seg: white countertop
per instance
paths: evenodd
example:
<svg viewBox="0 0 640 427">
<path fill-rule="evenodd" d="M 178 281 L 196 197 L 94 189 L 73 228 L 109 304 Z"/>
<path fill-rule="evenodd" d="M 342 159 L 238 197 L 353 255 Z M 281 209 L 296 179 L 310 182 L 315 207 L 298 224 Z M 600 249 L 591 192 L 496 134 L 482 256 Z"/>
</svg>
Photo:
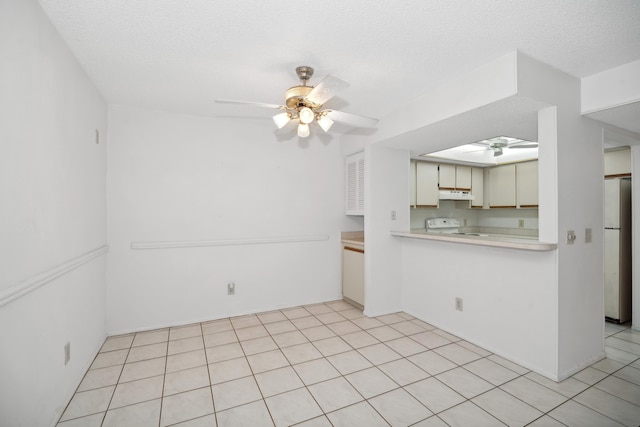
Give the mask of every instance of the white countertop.
<svg viewBox="0 0 640 427">
<path fill-rule="evenodd" d="M 455 243 L 506 248 L 535 251 L 549 251 L 557 248 L 557 244 L 540 242 L 529 237 L 523 237 L 503 235 L 473 236 L 469 235 L 453 234 L 431 233 L 424 230 L 413 230 L 409 232 L 392 231 L 391 235 L 399 237 L 450 242 Z"/>
</svg>

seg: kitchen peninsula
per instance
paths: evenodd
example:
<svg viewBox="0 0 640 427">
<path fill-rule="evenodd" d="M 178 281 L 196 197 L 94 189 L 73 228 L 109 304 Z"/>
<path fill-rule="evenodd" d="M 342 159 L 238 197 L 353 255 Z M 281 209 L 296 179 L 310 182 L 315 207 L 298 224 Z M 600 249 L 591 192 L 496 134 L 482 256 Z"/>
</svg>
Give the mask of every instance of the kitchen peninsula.
<svg viewBox="0 0 640 427">
<path fill-rule="evenodd" d="M 535 251 L 549 251 L 557 248 L 557 244 L 540 242 L 529 238 L 503 235 L 480 235 L 482 236 L 463 234 L 432 234 L 422 230 L 413 230 L 409 232 L 392 231 L 391 235 L 398 237 L 427 240 L 449 242 L 462 244 L 486 246 Z"/>
</svg>

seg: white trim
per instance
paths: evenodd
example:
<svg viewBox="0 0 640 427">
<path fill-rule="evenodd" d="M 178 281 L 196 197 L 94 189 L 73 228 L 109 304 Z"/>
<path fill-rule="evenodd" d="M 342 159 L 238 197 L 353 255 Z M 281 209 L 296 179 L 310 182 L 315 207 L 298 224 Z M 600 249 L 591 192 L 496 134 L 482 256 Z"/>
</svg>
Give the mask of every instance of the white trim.
<svg viewBox="0 0 640 427">
<path fill-rule="evenodd" d="M 59 277 L 72 271 L 86 263 L 108 252 L 108 246 L 105 245 L 85 253 L 66 262 L 34 276 L 6 290 L 0 291 L 0 307 L 5 305 L 27 294 L 52 281 Z"/>
<path fill-rule="evenodd" d="M 289 243 L 319 241 L 324 241 L 329 240 L 329 235 L 317 235 L 313 236 L 302 236 L 280 237 L 258 238 L 234 239 L 226 239 L 203 241 L 174 241 L 152 242 L 131 242 L 131 249 L 158 249 L 181 248 L 203 247 L 212 246 L 245 245 L 260 244 Z"/>
</svg>

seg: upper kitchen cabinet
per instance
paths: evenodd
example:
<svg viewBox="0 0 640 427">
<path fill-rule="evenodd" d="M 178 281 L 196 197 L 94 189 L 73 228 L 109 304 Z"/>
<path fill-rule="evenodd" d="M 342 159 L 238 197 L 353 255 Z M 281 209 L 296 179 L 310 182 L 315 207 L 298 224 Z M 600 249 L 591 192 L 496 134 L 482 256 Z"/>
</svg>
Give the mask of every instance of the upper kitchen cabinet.
<svg viewBox="0 0 640 427">
<path fill-rule="evenodd" d="M 438 165 L 430 162 L 416 162 L 416 192 L 415 206 L 420 207 L 438 207 L 439 201 L 438 176 Z"/>
<path fill-rule="evenodd" d="M 450 164 L 439 164 L 439 188 L 443 190 L 458 190 L 471 191 L 471 167 L 467 166 L 454 165 Z"/>
<path fill-rule="evenodd" d="M 364 197 L 364 181 L 365 165 L 364 152 L 360 152 L 346 157 L 345 161 L 347 166 L 345 167 L 346 175 L 345 179 L 346 185 L 346 199 L 345 203 L 346 211 L 346 215 L 358 215 L 363 216 L 365 208 Z"/>
<path fill-rule="evenodd" d="M 604 154 L 604 172 L 605 178 L 626 177 L 631 175 L 631 156 L 630 149 L 626 148 L 627 149 L 620 149 L 613 151 L 606 151 Z"/>
<path fill-rule="evenodd" d="M 516 163 L 516 181 L 517 203 L 519 208 L 531 208 L 538 207 L 538 161 Z"/>
<path fill-rule="evenodd" d="M 502 165 L 490 168 L 488 172 L 489 180 L 489 207 L 494 208 L 516 208 L 516 164 L 509 164 L 507 165 Z"/>
<path fill-rule="evenodd" d="M 482 208 L 484 204 L 484 169 L 477 167 L 470 168 L 471 188 L 471 193 L 474 197 L 474 199 L 470 201 L 470 206 L 473 208 Z"/>
</svg>

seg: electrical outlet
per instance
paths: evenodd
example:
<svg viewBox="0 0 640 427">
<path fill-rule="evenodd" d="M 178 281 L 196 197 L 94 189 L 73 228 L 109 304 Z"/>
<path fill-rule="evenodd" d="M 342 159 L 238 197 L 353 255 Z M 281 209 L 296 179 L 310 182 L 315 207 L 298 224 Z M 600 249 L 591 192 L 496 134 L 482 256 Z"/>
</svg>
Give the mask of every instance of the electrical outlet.
<svg viewBox="0 0 640 427">
<path fill-rule="evenodd" d="M 574 230 L 571 230 L 567 231 L 567 244 L 572 245 L 573 245 L 576 239 L 576 235 Z"/>
<path fill-rule="evenodd" d="M 458 297 L 456 297 L 455 300 L 455 309 L 459 311 L 463 311 L 463 299 Z"/>
<path fill-rule="evenodd" d="M 523 228 L 524 226 L 524 219 L 519 219 L 518 222 L 518 226 L 519 228 Z"/>
<path fill-rule="evenodd" d="M 392 211 L 391 212 L 391 220 L 395 221 L 397 216 L 396 213 L 396 211 L 394 210 Z"/>
<path fill-rule="evenodd" d="M 590 228 L 586 228 L 585 231 L 585 243 L 591 243 L 592 241 L 592 229 Z"/>
<path fill-rule="evenodd" d="M 64 346 L 64 364 L 67 365 L 70 360 L 70 342 L 67 342 Z"/>
<path fill-rule="evenodd" d="M 233 282 L 229 282 L 227 288 L 227 294 L 230 295 L 234 295 L 235 293 L 235 283 Z"/>
</svg>

